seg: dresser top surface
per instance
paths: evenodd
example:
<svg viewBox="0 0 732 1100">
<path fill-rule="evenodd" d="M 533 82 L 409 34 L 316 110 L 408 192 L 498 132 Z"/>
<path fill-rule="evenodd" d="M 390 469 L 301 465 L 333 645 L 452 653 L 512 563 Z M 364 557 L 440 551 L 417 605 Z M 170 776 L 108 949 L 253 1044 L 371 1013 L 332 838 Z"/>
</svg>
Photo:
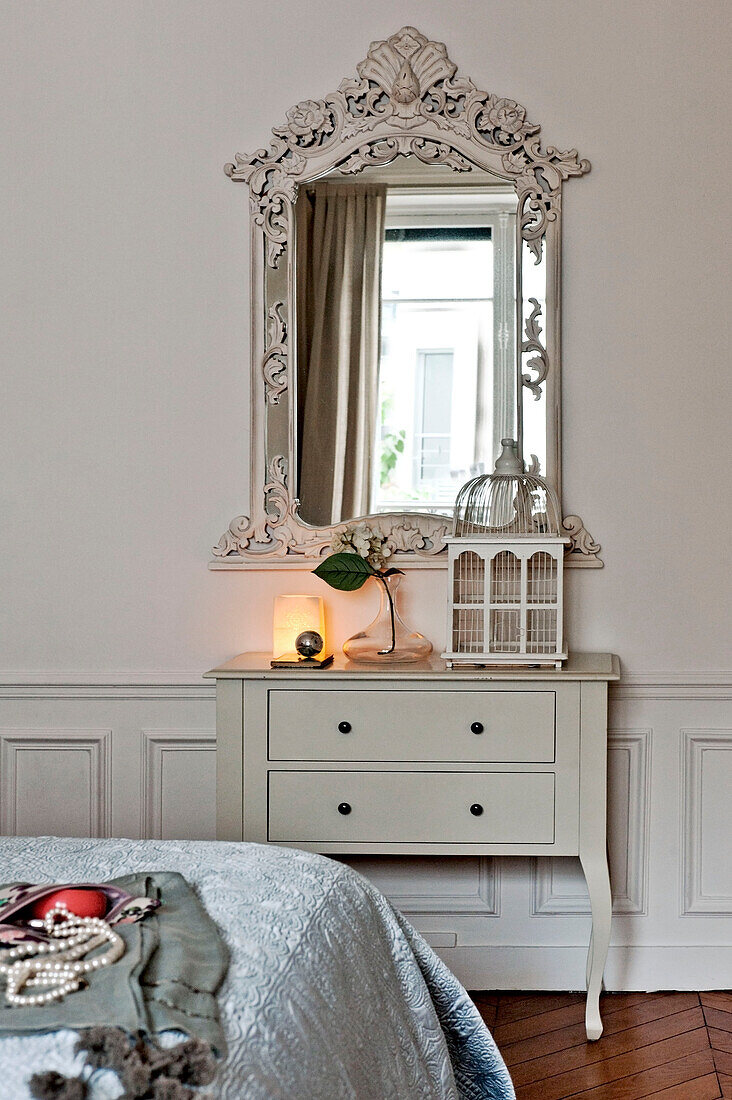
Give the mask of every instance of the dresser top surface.
<svg viewBox="0 0 732 1100">
<path fill-rule="evenodd" d="M 457 667 L 448 669 L 444 660 L 435 655 L 422 662 L 379 666 L 353 664 L 341 654 L 336 654 L 333 664 L 324 670 L 270 668 L 271 652 L 251 652 L 241 654 L 204 674 L 207 678 L 234 679 L 257 679 L 337 681 L 347 677 L 354 680 L 463 681 L 617 681 L 620 677 L 619 659 L 616 655 L 605 653 L 571 653 L 561 669 L 550 667 L 495 667 L 491 668 Z"/>
</svg>

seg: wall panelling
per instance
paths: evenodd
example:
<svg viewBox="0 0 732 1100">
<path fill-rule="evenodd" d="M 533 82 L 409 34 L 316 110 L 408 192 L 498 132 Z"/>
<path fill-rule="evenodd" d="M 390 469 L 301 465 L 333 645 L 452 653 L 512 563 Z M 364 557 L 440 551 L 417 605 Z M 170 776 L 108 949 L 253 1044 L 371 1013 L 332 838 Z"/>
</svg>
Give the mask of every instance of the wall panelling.
<svg viewBox="0 0 732 1100">
<path fill-rule="evenodd" d="M 698 987 L 732 983 L 728 922 L 732 906 L 732 875 L 728 839 L 728 794 L 732 780 L 732 731 L 729 727 L 730 677 L 714 673 L 683 682 L 678 675 L 626 676 L 611 692 L 609 842 L 614 894 L 614 921 L 607 980 L 608 988 Z M 172 680 L 120 674 L 113 682 L 30 682 L 0 684 L 0 826 L 4 832 L 212 838 L 215 818 L 215 698 L 213 685 L 182 675 Z M 374 860 L 365 857 L 351 862 L 391 898 L 427 936 L 468 984 L 536 987 L 581 986 L 588 919 L 586 897 L 578 869 L 571 860 L 407 859 Z"/>
</svg>

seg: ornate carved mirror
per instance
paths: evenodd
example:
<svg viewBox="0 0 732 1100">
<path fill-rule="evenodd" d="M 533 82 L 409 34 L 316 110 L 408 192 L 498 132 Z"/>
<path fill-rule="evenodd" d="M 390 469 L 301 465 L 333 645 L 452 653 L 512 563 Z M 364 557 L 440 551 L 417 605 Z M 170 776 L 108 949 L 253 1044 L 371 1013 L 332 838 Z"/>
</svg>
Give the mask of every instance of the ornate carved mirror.
<svg viewBox="0 0 732 1100">
<path fill-rule="evenodd" d="M 590 171 L 576 150 L 542 149 L 538 130 L 519 103 L 478 90 L 466 77 L 458 77 L 444 45 L 430 41 L 410 26 L 384 41 L 374 42 L 352 78 L 321 100 L 305 100 L 288 111 L 269 148 L 238 157 L 224 169 L 232 180 L 248 184 L 251 210 L 252 318 L 252 516 L 236 516 L 215 547 L 213 568 L 313 565 L 342 526 L 359 519 L 387 537 L 402 563 L 441 564 L 455 497 L 463 481 L 492 467 L 503 437 L 512 436 L 528 469 L 543 475 L 561 496 L 561 189 L 565 179 Z M 599 567 L 598 549 L 578 516 L 567 516 L 568 564 Z"/>
</svg>

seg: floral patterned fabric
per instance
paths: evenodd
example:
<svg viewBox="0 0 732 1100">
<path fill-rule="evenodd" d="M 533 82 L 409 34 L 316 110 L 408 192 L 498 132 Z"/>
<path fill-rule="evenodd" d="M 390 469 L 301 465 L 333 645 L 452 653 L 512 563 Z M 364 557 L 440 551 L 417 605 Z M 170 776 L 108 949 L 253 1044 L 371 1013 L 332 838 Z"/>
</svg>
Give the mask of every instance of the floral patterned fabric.
<svg viewBox="0 0 732 1100">
<path fill-rule="evenodd" d="M 230 950 L 230 968 L 220 993 L 221 1014 L 230 1049 L 214 1093 L 221 1100 L 513 1100 L 515 1096 L 509 1075 L 490 1035 L 463 988 L 425 942 L 367 881 L 346 866 L 316 855 L 278 847 L 218 842 L 0 838 L 0 864 L 2 879 L 33 881 L 101 881 L 131 872 L 178 871 L 195 886 L 210 916 L 216 921 Z M 27 1077 L 37 1069 L 79 1074 L 83 1062 L 73 1056 L 74 1032 L 60 1031 L 49 1035 L 0 1039 L 0 1077 L 7 1100 L 28 1100 Z M 111 1100 L 120 1096 L 120 1084 L 110 1073 L 99 1073 L 92 1082 L 89 1100 Z"/>
<path fill-rule="evenodd" d="M 58 883 L 39 885 L 24 883 L 0 884 L 0 946 L 10 946 L 23 942 L 49 942 L 52 938 L 38 927 L 31 927 L 26 923 L 29 917 L 29 909 L 36 903 L 61 890 L 88 890 L 105 895 L 107 907 L 104 916 L 109 925 L 136 923 L 160 906 L 160 901 L 146 897 L 134 897 L 114 884 L 96 883 Z"/>
</svg>

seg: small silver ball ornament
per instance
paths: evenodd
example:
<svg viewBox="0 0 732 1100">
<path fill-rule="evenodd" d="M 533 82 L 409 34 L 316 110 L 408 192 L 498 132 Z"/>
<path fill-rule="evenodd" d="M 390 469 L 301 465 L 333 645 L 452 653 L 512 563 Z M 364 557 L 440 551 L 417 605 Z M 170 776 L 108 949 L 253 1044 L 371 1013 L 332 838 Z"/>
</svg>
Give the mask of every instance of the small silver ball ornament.
<svg viewBox="0 0 732 1100">
<path fill-rule="evenodd" d="M 321 635 L 317 632 L 313 630 L 307 630 L 300 633 L 297 637 L 295 643 L 296 650 L 302 657 L 309 658 L 315 657 L 323 651 L 324 641 Z"/>
</svg>

